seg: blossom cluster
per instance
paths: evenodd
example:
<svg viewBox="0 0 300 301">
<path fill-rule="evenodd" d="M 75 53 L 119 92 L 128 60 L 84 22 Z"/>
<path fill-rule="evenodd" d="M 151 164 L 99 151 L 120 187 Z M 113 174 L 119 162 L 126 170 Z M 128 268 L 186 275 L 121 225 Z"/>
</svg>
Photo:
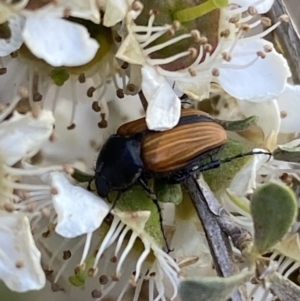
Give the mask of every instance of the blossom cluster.
<svg viewBox="0 0 300 301">
<path fill-rule="evenodd" d="M 207 99 L 219 96 L 217 103 L 210 101 L 209 114 L 227 121 L 241 120 L 254 115 L 258 117 L 256 124 L 249 128 L 234 133 L 235 137 L 254 148 L 274 150 L 279 147 L 289 149 L 299 146 L 300 121 L 298 117 L 300 88 L 289 84 L 290 71 L 286 60 L 265 37 L 283 22 L 287 22 L 287 16 L 283 16 L 273 25 L 268 18 L 260 16 L 272 8 L 273 0 L 209 0 L 185 7 L 184 2 L 122 0 L 54 1 L 24 0 L 16 1 L 0 0 L 0 225 L 0 278 L 11 291 L 20 292 L 43 289 L 49 280 L 53 292 L 69 292 L 72 287 L 85 287 L 71 300 L 81 299 L 87 293 L 96 300 L 111 298 L 122 301 L 125 295 L 134 300 L 173 300 L 177 299 L 180 280 L 190 277 L 215 275 L 205 233 L 190 202 L 162 204 L 164 233 L 162 233 L 157 208 L 141 186 L 125 192 L 115 206 L 99 196 L 87 183 L 75 181 L 72 175 L 77 168 L 92 174 L 96 156 L 106 139 L 123 123 L 145 115 L 147 127 L 154 131 L 170 130 L 178 124 L 183 104 L 181 96 L 186 95 L 194 107 L 204 109 Z M 299 182 L 298 165 L 282 161 L 270 160 L 264 154 L 252 157 L 224 182 L 211 183 L 213 191 L 238 225 L 253 232 L 248 196 L 263 183 L 276 182 L 291 186 Z M 279 269 L 287 277 L 300 266 L 298 226 L 297 222 L 287 237 L 276 247 L 272 256 L 278 258 Z M 249 295 L 260 301 L 272 296 L 267 289 L 249 284 Z M 169 255 L 164 249 L 164 235 L 173 250 Z"/>
</svg>

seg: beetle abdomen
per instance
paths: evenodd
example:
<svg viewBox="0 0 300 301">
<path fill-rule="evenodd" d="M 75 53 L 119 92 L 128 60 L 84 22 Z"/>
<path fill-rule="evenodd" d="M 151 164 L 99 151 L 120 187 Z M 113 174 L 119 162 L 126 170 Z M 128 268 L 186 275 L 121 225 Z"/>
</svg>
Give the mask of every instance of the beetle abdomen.
<svg viewBox="0 0 300 301">
<path fill-rule="evenodd" d="M 219 148 L 226 143 L 227 137 L 225 130 L 218 124 L 212 121 L 197 121 L 190 123 L 176 126 L 176 127 L 170 130 L 162 132 L 151 132 L 145 136 L 142 142 L 142 149 L 141 154 L 146 170 L 156 173 L 161 173 L 168 172 L 179 169 L 187 165 L 192 161 L 208 152 Z"/>
</svg>

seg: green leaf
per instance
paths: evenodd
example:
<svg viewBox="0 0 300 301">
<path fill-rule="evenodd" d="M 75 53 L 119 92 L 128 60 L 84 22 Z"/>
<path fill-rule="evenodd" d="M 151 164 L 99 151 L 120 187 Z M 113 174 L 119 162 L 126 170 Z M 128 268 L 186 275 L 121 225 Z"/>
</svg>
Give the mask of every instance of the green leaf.
<svg viewBox="0 0 300 301">
<path fill-rule="evenodd" d="M 217 277 L 203 277 L 195 279 L 186 280 L 181 283 L 180 288 L 180 294 L 183 301 L 223 301 L 227 300 L 236 289 L 242 284 L 248 280 L 252 274 L 252 272 L 242 272 L 233 276 L 225 278 Z"/>
<path fill-rule="evenodd" d="M 213 192 L 216 193 L 219 191 L 224 190 L 229 187 L 230 183 L 240 170 L 251 160 L 251 155 L 246 157 L 239 158 L 227 163 L 221 164 L 218 168 L 210 170 L 203 172 L 203 175 L 205 180 Z M 228 139 L 225 145 L 221 151 L 219 157 L 221 159 L 225 159 L 238 154 L 244 153 L 250 151 L 254 148 L 253 145 L 243 142 L 232 139 Z"/>
<path fill-rule="evenodd" d="M 91 183 L 93 181 L 94 177 L 95 176 L 86 173 L 78 169 L 74 168 L 74 172 L 71 176 L 80 183 L 87 183 L 85 182 Z"/>
<path fill-rule="evenodd" d="M 292 162 L 300 163 L 300 148 L 299 146 L 293 147 L 287 148 L 289 147 L 280 146 L 280 147 L 276 149 L 273 153 L 274 159 L 281 161 Z"/>
<path fill-rule="evenodd" d="M 147 193 L 141 185 L 134 185 L 132 188 L 127 190 L 122 193 L 116 203 L 115 208 L 120 210 L 124 212 L 129 211 L 150 211 L 151 213 L 150 217 L 145 226 L 145 231 L 160 245 L 163 241 L 163 235 L 162 235 L 160 219 L 158 209 L 153 200 L 149 197 Z M 118 194 L 119 193 L 113 192 L 109 194 L 109 200 L 115 200 Z"/>
<path fill-rule="evenodd" d="M 154 185 L 153 189 L 158 201 L 164 203 L 172 203 L 176 205 L 180 204 L 182 201 L 183 196 L 181 186 L 180 184 L 170 184 L 160 179 L 154 179 Z"/>
<path fill-rule="evenodd" d="M 297 200 L 293 191 L 289 188 L 285 186 L 271 183 L 259 187 L 253 194 L 251 200 L 251 211 L 254 223 L 254 252 L 258 252 L 259 254 L 263 254 L 283 238 L 295 221 L 297 212 Z"/>
<path fill-rule="evenodd" d="M 9 22 L 7 21 L 1 24 L 0 25 L 0 39 L 6 39 L 6 40 L 11 38 L 11 30 L 9 26 Z"/>
<path fill-rule="evenodd" d="M 256 116 L 251 116 L 242 120 L 229 121 L 223 120 L 215 119 L 216 122 L 222 126 L 225 130 L 230 131 L 237 132 L 246 130 L 250 128 L 257 123 L 258 119 L 258 117 Z"/>
</svg>

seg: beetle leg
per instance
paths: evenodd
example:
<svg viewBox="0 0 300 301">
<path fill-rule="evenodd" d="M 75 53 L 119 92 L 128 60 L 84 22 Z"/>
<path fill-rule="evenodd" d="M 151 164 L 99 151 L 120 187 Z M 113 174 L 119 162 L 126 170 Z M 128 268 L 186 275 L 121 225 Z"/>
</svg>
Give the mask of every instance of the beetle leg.
<svg viewBox="0 0 300 301">
<path fill-rule="evenodd" d="M 161 229 L 165 243 L 167 249 L 167 253 L 169 253 L 173 251 L 173 250 L 170 249 L 165 233 L 163 226 L 163 221 L 161 208 L 155 194 L 150 188 L 145 181 L 141 178 L 140 177 L 139 182 L 141 185 L 149 195 L 149 196 L 153 201 L 155 205 L 157 208 L 159 216 L 159 220 Z"/>
</svg>

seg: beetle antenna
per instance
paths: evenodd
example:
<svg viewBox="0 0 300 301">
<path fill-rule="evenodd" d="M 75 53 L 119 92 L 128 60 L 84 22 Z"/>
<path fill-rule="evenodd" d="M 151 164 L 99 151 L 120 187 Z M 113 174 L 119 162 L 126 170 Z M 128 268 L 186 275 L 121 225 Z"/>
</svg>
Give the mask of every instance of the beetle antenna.
<svg viewBox="0 0 300 301">
<path fill-rule="evenodd" d="M 262 154 L 269 155 L 270 158 L 269 159 L 271 158 L 272 154 L 271 152 L 261 151 L 250 151 L 250 152 L 238 154 L 238 155 L 224 159 L 219 161 L 220 164 L 229 162 L 238 158 L 244 157 L 246 156 Z"/>
<path fill-rule="evenodd" d="M 114 201 L 113 202 L 112 206 L 110 210 L 110 211 L 113 210 L 116 205 L 117 201 L 120 199 L 122 192 L 120 191 L 118 191 L 118 193 Z"/>
<path fill-rule="evenodd" d="M 231 157 L 221 160 L 215 160 L 202 166 L 201 166 L 195 170 L 192 171 L 192 173 L 195 173 L 197 171 L 201 172 L 212 169 L 217 168 L 221 165 L 221 164 L 230 162 L 233 160 L 243 157 L 252 155 L 261 154 L 269 155 L 271 159 L 272 154 L 271 152 L 261 151 L 252 151 L 245 153 L 241 153 L 235 156 Z"/>
</svg>

